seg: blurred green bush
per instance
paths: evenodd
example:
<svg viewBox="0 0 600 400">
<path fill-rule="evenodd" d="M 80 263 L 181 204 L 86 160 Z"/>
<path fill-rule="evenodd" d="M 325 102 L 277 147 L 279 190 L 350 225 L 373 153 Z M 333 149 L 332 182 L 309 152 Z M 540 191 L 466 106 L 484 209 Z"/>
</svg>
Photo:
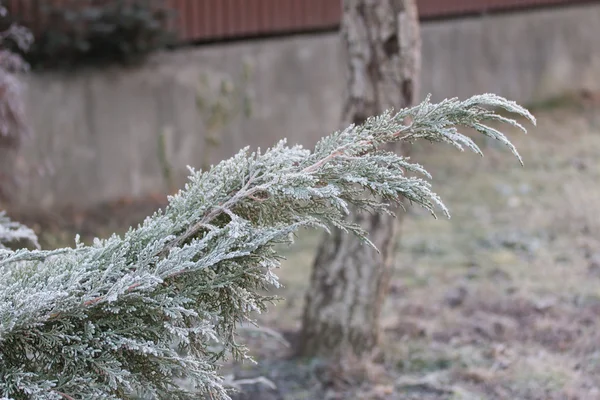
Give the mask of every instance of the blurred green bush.
<svg viewBox="0 0 600 400">
<path fill-rule="evenodd" d="M 29 52 L 23 55 L 33 68 L 49 68 L 118 63 L 129 64 L 141 61 L 152 52 L 169 46 L 174 43 L 175 35 L 172 30 L 171 22 L 175 14 L 174 10 L 170 9 L 164 0 L 65 0 L 61 1 L 35 1 L 31 15 L 22 16 L 26 24 L 30 25 L 35 35 L 35 42 Z"/>
</svg>

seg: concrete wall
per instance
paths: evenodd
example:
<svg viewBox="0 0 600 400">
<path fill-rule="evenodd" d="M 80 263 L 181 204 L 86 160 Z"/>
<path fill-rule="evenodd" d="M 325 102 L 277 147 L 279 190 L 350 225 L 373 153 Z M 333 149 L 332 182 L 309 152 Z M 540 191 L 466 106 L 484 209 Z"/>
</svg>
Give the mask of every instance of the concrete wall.
<svg viewBox="0 0 600 400">
<path fill-rule="evenodd" d="M 211 163 L 227 157 L 245 145 L 267 147 L 281 137 L 310 146 L 320 137 L 338 128 L 345 70 L 338 36 L 334 33 L 186 49 L 155 56 L 140 69 L 87 70 L 68 74 L 42 74 L 28 77 L 28 110 L 37 137 L 23 147 L 20 165 L 43 167 L 40 174 L 29 174 L 18 194 L 18 204 L 23 207 L 54 207 L 69 204 L 83 205 L 127 196 L 138 196 L 167 190 L 159 155 L 159 135 L 167 129 L 166 142 L 167 158 L 176 172 L 176 186 L 184 182 L 186 165 L 201 166 L 205 130 L 195 106 L 195 95 L 199 77 L 205 73 L 212 78 L 239 77 L 244 63 L 249 61 L 254 70 L 250 88 L 254 113 L 251 118 L 236 117 L 220 134 L 222 146 L 211 150 Z M 463 97 L 484 92 L 494 92 L 524 103 L 539 100 L 582 88 L 600 90 L 600 5 L 581 6 L 429 23 L 423 24 L 423 94 L 433 93 L 435 100 L 456 96 Z"/>
</svg>

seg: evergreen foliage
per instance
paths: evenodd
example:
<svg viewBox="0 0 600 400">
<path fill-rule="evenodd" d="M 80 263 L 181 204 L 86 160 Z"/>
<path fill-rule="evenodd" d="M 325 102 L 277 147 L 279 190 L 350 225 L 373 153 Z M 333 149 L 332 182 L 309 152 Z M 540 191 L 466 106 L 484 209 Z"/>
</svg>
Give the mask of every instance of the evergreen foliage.
<svg viewBox="0 0 600 400">
<path fill-rule="evenodd" d="M 5 212 L 0 211 L 0 249 L 5 249 L 13 246 L 16 244 L 23 244 L 27 243 L 32 244 L 35 248 L 40 248 L 35 232 L 29 228 L 17 222 L 12 221 L 6 216 Z"/>
<path fill-rule="evenodd" d="M 93 66 L 100 64 L 129 64 L 141 62 L 151 53 L 174 44 L 177 35 L 172 29 L 175 13 L 166 0 L 62 0 L 33 2 L 28 8 L 30 14 L 35 15 L 35 42 L 31 48 L 21 53 L 33 67 L 46 69 L 75 67 L 84 65 Z M 31 15 L 17 15 L 13 15 L 27 20 Z"/>
<path fill-rule="evenodd" d="M 361 126 L 351 126 L 322 139 L 312 152 L 299 146 L 288 147 L 284 140 L 264 152 L 250 152 L 247 148 L 203 173 L 192 170 L 187 187 L 169 199 L 169 205 L 126 233 L 85 245 L 76 240 L 76 247 L 53 250 L 0 250 L 0 395 L 4 399 L 224 399 L 229 398 L 217 366 L 226 357 L 247 358 L 246 349 L 236 342 L 236 327 L 243 322 L 251 322 L 251 313 L 264 311 L 272 298 L 263 294 L 263 289 L 279 285 L 274 270 L 281 262 L 274 245 L 293 242 L 293 234 L 301 228 L 339 227 L 368 241 L 365 233 L 345 219 L 349 204 L 368 212 L 389 212 L 388 205 L 396 205 L 404 197 L 434 213 L 436 207 L 449 214 L 439 197 L 432 191 L 425 168 L 384 149 L 386 143 L 424 139 L 481 152 L 474 142 L 456 129 L 460 127 L 472 128 L 507 145 L 520 158 L 506 136 L 486 123 L 503 122 L 525 129 L 514 120 L 491 111 L 498 107 L 536 122 L 527 110 L 500 97 L 488 94 L 461 101 L 453 98 L 434 105 L 427 100 L 415 107 L 370 118 Z M 194 383 L 195 393 L 184 390 L 178 384 L 181 379 Z"/>
</svg>

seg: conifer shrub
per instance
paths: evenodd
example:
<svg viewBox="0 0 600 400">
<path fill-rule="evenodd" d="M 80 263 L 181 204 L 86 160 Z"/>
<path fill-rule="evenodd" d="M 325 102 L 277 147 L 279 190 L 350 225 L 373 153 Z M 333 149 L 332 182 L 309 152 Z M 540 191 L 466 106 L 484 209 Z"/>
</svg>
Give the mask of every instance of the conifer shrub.
<svg viewBox="0 0 600 400">
<path fill-rule="evenodd" d="M 67 68 L 84 65 L 130 64 L 141 62 L 151 53 L 172 45 L 177 38 L 172 29 L 172 23 L 175 13 L 165 0 L 49 0 L 34 3 L 27 14 L 16 16 L 31 24 L 35 34 L 35 42 L 29 51 L 22 54 L 34 68 Z"/>
<path fill-rule="evenodd" d="M 252 322 L 252 313 L 265 311 L 272 298 L 262 290 L 279 286 L 275 271 L 280 262 L 275 245 L 291 242 L 298 229 L 338 227 L 363 239 L 366 246 L 371 245 L 365 232 L 345 218 L 351 204 L 364 212 L 388 212 L 404 197 L 434 213 L 438 209 L 449 216 L 448 210 L 432 189 L 426 169 L 408 159 L 385 150 L 386 143 L 421 140 L 447 143 L 482 154 L 477 145 L 457 128 L 471 128 L 503 143 L 521 160 L 511 141 L 488 123 L 507 123 L 526 130 L 516 121 L 493 111 L 499 107 L 535 122 L 531 113 L 514 103 L 489 93 L 461 101 L 453 98 L 434 105 L 428 99 L 416 107 L 385 113 L 321 139 L 312 151 L 299 146 L 288 146 L 284 140 L 264 152 L 246 149 L 204 172 L 192 170 L 187 186 L 169 199 L 169 205 L 120 237 L 115 235 L 86 246 L 76 238 L 74 247 L 54 250 L 0 249 L 0 395 L 2 399 L 228 399 L 228 392 L 218 369 L 224 358 L 248 359 L 246 348 L 236 341 L 239 323 Z M 18 225 L 8 225 L 7 232 L 22 232 Z M 5 226 L 10 223 L 5 218 L 0 221 Z"/>
</svg>

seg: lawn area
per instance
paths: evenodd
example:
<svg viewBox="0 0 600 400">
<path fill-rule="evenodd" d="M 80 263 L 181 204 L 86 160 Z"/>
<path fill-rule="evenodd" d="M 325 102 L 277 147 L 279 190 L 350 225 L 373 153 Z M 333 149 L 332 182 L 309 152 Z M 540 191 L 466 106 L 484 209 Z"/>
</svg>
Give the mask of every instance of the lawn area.
<svg viewBox="0 0 600 400">
<path fill-rule="evenodd" d="M 263 376 L 277 384 L 277 390 L 258 384 L 244 386 L 247 391 L 237 399 L 312 399 L 600 399 L 600 209 L 600 105 L 590 100 L 549 105 L 533 109 L 539 124 L 526 135 L 514 130 L 507 131 L 526 162 L 523 168 L 505 147 L 480 138 L 475 139 L 485 152 L 484 158 L 439 144 L 417 144 L 411 159 L 424 165 L 434 176 L 434 187 L 451 211 L 452 219 L 433 219 L 427 212 L 411 207 L 403 224 L 401 242 L 383 322 L 384 335 L 382 353 L 367 376 L 327 369 L 317 360 L 289 360 L 287 348 L 279 342 L 244 335 L 259 364 L 232 365 L 225 368 L 240 378 Z M 315 246 L 321 237 L 321 232 L 302 232 L 295 247 L 283 249 L 287 259 L 278 273 L 285 287 L 275 292 L 285 298 L 259 319 L 261 325 L 283 334 L 291 343 L 298 329 Z M 119 223 L 138 221 L 156 202 L 138 206 L 127 203 L 84 214 L 64 223 L 65 216 L 45 220 L 37 226 L 47 247 L 70 243 L 75 231 L 104 236 L 112 229 L 124 229 Z M 33 224 L 33 217 L 20 219 Z"/>
</svg>

